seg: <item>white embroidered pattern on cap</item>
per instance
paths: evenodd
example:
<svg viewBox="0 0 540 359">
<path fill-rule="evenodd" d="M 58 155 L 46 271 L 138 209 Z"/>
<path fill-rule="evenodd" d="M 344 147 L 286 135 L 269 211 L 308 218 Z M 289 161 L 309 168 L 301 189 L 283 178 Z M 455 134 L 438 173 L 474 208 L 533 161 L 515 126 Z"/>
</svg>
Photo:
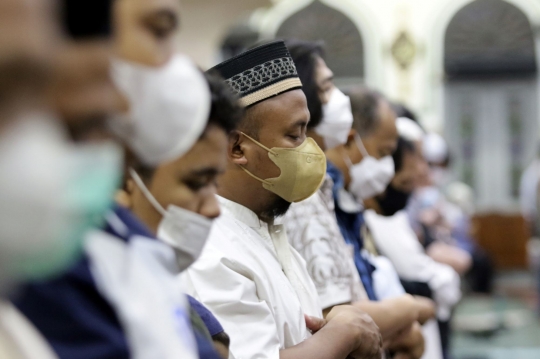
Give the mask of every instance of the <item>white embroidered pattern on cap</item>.
<svg viewBox="0 0 540 359">
<path fill-rule="evenodd" d="M 238 94 L 241 95 L 255 89 L 260 89 L 269 83 L 282 78 L 292 76 L 297 76 L 297 71 L 293 60 L 289 57 L 282 57 L 284 58 L 275 59 L 256 66 L 232 77 L 224 81 Z"/>
</svg>

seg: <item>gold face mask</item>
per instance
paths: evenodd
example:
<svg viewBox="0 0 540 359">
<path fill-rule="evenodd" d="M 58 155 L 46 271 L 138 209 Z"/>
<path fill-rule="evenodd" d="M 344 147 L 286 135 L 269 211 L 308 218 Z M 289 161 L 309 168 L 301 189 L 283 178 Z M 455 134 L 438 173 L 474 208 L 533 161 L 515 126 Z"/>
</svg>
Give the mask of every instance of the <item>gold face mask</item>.
<svg viewBox="0 0 540 359">
<path fill-rule="evenodd" d="M 250 172 L 242 166 L 240 167 L 248 174 L 262 183 L 264 188 L 276 194 L 288 202 L 299 202 L 313 195 L 319 188 L 324 180 L 326 173 L 326 157 L 322 150 L 312 138 L 308 138 L 299 146 L 295 148 L 279 148 L 275 147 L 270 149 L 247 135 L 243 133 L 242 134 L 259 146 L 267 151 L 269 157 L 281 171 L 280 176 L 275 178 L 261 179 Z"/>
</svg>

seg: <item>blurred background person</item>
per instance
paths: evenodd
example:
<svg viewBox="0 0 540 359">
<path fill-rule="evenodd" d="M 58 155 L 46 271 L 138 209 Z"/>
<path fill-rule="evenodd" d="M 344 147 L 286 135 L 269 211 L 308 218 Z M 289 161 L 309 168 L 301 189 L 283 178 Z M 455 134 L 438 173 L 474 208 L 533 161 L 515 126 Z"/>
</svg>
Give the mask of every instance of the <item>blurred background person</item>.
<svg viewBox="0 0 540 359">
<path fill-rule="evenodd" d="M 423 324 L 434 310 L 429 304 L 424 306 L 409 296 L 403 295 L 391 300 L 376 301 L 377 295 L 370 302 L 351 253 L 351 248 L 345 241 L 340 231 L 334 208 L 340 203 L 334 203 L 332 179 L 327 175 L 320 190 L 306 200 L 293 204 L 283 219 L 291 243 L 308 263 L 308 271 L 316 286 L 324 313 L 328 313 L 336 305 L 352 303 L 368 313 L 379 327 L 385 341 L 385 348 L 407 355 L 421 357 L 423 350 L 423 340 L 417 320 Z M 333 74 L 324 61 L 323 47 L 320 43 L 295 40 L 286 40 L 286 44 L 297 67 L 309 108 L 320 117 L 311 118 L 307 126 L 307 134 L 316 140 L 320 147 L 325 150 L 345 145 L 351 136 L 351 129 L 353 122 L 350 99 L 333 85 Z M 329 90 L 331 95 L 325 96 Z M 325 86 L 331 86 L 328 91 Z"/>
<path fill-rule="evenodd" d="M 46 104 L 45 91 L 53 62 L 52 52 L 61 45 L 61 30 L 55 16 L 54 1 L 7 1 L 0 2 L 0 202 L 0 357 L 19 359 L 34 358 L 52 359 L 57 357 L 34 327 L 9 302 L 9 296 L 23 282 L 39 275 L 46 278 L 62 270 L 72 262 L 71 254 L 59 260 L 39 258 L 65 245 L 70 247 L 70 243 L 56 241 L 56 231 L 64 219 L 53 201 L 60 200 L 54 196 L 63 195 L 66 179 L 63 173 L 51 173 L 50 170 L 63 170 L 61 159 L 66 157 L 65 148 L 56 140 L 62 140 L 62 135 Z M 40 179 L 39 183 L 35 182 L 36 177 Z"/>
<path fill-rule="evenodd" d="M 443 350 L 447 356 L 449 331 L 445 329 L 451 317 L 452 309 L 458 302 L 461 297 L 460 282 L 459 276 L 451 267 L 436 262 L 427 255 L 412 228 L 405 210 L 410 197 L 418 183 L 418 177 L 423 168 L 419 144 L 400 138 L 398 142 L 397 150 L 393 155 L 395 170 L 395 176 L 382 194 L 377 195 L 364 201 L 367 210 L 365 214 L 366 224 L 377 252 L 387 257 L 391 260 L 404 284 L 407 291 L 413 294 L 426 295 L 432 297 L 437 305 L 437 317 L 442 324 L 440 326 Z M 415 123 L 410 120 L 403 126 L 403 118 L 399 118 L 397 125 L 400 135 L 421 140 L 423 132 Z"/>
<path fill-rule="evenodd" d="M 419 185 L 412 195 L 407 207 L 407 211 L 412 224 L 419 238 L 429 255 L 438 262 L 448 264 L 463 276 L 467 275 L 473 292 L 488 294 L 491 292 L 493 279 L 493 267 L 487 254 L 476 244 L 471 236 L 472 230 L 470 217 L 473 211 L 469 201 L 459 200 L 460 183 L 452 183 L 449 172 L 450 154 L 445 140 L 439 135 L 435 133 L 428 133 L 423 140 L 422 154 L 428 165 L 427 170 L 419 176 Z M 453 197 L 459 204 L 454 203 L 447 199 L 447 189 Z"/>
<path fill-rule="evenodd" d="M 350 96 L 353 115 L 353 130 L 349 136 L 345 145 L 327 150 L 327 156 L 335 168 L 330 173 L 335 183 L 340 183 L 334 189 L 337 218 L 346 241 L 354 246 L 355 262 L 359 263 L 359 255 L 372 261 L 376 268 L 371 275 L 373 288 L 382 298 L 394 298 L 405 292 L 397 277 L 394 267 L 380 252 L 374 251 L 374 247 L 369 241 L 369 232 L 366 231 L 365 216 L 364 208 L 369 208 L 370 197 L 379 195 L 391 181 L 394 174 L 394 163 L 391 156 L 396 149 L 397 134 L 395 115 L 386 99 L 378 93 L 367 89 L 356 89 L 348 92 Z M 441 357 L 441 350 L 436 327 L 432 324 L 423 332 L 429 337 L 427 347 L 430 357 Z M 394 230 L 399 233 L 400 229 L 390 225 L 387 230 Z M 425 286 L 426 279 L 413 278 L 418 281 Z M 401 202 L 397 201 L 391 204 L 399 206 Z M 399 257 L 403 260 L 408 257 L 404 255 Z M 341 173 L 344 179 L 339 179 Z"/>
</svg>

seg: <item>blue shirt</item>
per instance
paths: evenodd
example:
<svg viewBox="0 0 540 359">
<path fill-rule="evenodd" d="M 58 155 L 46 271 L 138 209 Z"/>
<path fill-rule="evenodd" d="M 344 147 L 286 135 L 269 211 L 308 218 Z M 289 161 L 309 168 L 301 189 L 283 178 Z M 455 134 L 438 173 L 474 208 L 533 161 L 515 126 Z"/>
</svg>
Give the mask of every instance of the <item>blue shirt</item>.
<svg viewBox="0 0 540 359">
<path fill-rule="evenodd" d="M 13 302 L 16 306 L 34 325 L 42 334 L 52 347 L 60 359 L 127 359 L 131 357 L 127 340 L 122 328 L 113 308 L 99 292 L 90 270 L 89 259 L 85 254 L 75 265 L 59 278 L 41 282 L 27 283 Z M 121 233 L 107 221 L 104 231 L 127 243 L 133 235 L 137 235 L 155 239 L 150 231 L 127 209 L 117 206 L 114 210 L 114 214 L 121 220 L 127 229 Z M 200 358 L 209 359 L 221 359 L 212 344 L 201 335 L 195 332 Z"/>
<path fill-rule="evenodd" d="M 370 300 L 377 300 L 374 289 L 373 280 L 373 274 L 375 267 L 363 256 L 362 251 L 364 246 L 361 234 L 361 229 L 365 222 L 363 214 L 361 211 L 349 213 L 342 210 L 339 203 L 338 196 L 339 191 L 344 188 L 344 182 L 342 173 L 331 162 L 327 162 L 327 172 L 333 181 L 333 193 L 335 205 L 335 211 L 338 224 L 341 232 L 346 242 L 354 247 L 354 258 L 355 264 L 367 294 Z"/>
</svg>

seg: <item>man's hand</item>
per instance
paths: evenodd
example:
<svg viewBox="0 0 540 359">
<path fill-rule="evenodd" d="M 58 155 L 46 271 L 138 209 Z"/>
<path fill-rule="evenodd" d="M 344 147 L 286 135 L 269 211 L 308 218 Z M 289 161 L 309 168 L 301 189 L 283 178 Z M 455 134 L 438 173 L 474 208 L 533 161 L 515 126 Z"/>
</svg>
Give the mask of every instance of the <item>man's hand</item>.
<svg viewBox="0 0 540 359">
<path fill-rule="evenodd" d="M 325 319 L 318 318 L 305 315 L 306 327 L 312 332 L 313 336 L 292 347 L 280 350 L 280 359 L 295 359 L 299 358 L 322 359 L 380 359 L 382 354 L 382 339 L 379 329 L 370 316 L 360 309 L 350 305 L 335 306 L 327 315 Z"/>
<path fill-rule="evenodd" d="M 406 294 L 399 297 L 375 302 L 371 301 L 360 301 L 353 304 L 356 307 L 368 313 L 379 327 L 384 339 L 387 340 L 393 340 L 395 336 L 407 329 L 418 320 L 419 310 L 416 299 L 410 295 Z"/>
<path fill-rule="evenodd" d="M 327 322 L 325 319 L 304 315 L 307 328 L 313 333 L 311 334 L 313 334 L 320 330 L 323 326 L 327 324 Z"/>
<path fill-rule="evenodd" d="M 396 353 L 394 358 L 401 359 L 418 359 L 422 356 L 424 352 L 425 346 L 424 338 L 422 333 L 420 323 L 415 323 L 408 332 L 404 333 L 397 338 L 388 345 L 388 349 Z"/>
<path fill-rule="evenodd" d="M 428 298 L 420 296 L 415 296 L 416 303 L 419 310 L 418 322 L 422 325 L 426 323 L 427 321 L 436 317 L 436 306 L 434 301 Z"/>
<path fill-rule="evenodd" d="M 350 358 L 361 359 L 380 359 L 382 355 L 382 337 L 378 327 L 370 316 L 358 308 L 350 305 L 335 306 L 326 317 L 327 326 L 339 325 L 341 326 L 345 325 L 351 328 L 355 335 L 356 340 L 352 349 L 349 355 Z"/>
</svg>

